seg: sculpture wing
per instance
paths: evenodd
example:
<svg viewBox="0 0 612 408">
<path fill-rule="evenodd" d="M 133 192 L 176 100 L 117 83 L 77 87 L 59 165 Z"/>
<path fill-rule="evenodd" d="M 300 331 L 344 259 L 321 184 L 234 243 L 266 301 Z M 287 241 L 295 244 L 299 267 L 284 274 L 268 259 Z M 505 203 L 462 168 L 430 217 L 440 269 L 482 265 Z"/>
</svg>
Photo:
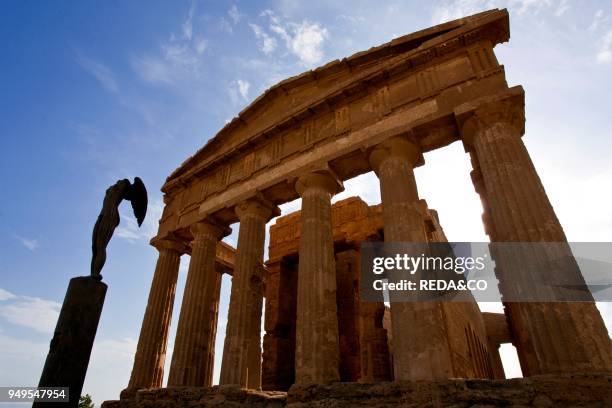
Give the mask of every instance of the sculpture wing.
<svg viewBox="0 0 612 408">
<path fill-rule="evenodd" d="M 139 177 L 135 177 L 134 182 L 132 185 L 131 198 L 131 204 L 139 227 L 144 220 L 146 215 L 148 203 L 148 197 L 146 188 L 143 182 Z"/>
</svg>

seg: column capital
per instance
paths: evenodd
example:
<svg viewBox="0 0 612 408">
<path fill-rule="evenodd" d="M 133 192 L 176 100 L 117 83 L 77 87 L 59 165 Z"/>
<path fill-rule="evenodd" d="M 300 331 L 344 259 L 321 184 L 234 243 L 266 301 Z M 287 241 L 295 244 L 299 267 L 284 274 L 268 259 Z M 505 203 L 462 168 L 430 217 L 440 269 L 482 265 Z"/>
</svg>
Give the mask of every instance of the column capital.
<svg viewBox="0 0 612 408">
<path fill-rule="evenodd" d="M 169 250 L 177 252 L 181 255 L 187 253 L 189 250 L 188 245 L 180 240 L 168 238 L 153 238 L 150 243 L 153 246 L 159 251 L 165 250 Z"/>
<path fill-rule="evenodd" d="M 190 232 L 192 233 L 194 241 L 205 239 L 208 237 L 212 237 L 213 239 L 218 241 L 231 233 L 231 228 L 217 223 L 211 220 L 204 220 L 199 222 L 195 223 L 190 226 Z"/>
<path fill-rule="evenodd" d="M 330 170 L 320 170 L 322 171 L 317 171 L 306 174 L 299 177 L 295 184 L 295 188 L 300 196 L 302 197 L 306 191 L 312 189 L 312 188 L 321 189 L 332 195 L 332 196 L 344 190 L 343 182 Z"/>
<path fill-rule="evenodd" d="M 236 205 L 234 210 L 240 221 L 245 216 L 251 215 L 263 218 L 267 221 L 271 218 L 280 215 L 280 210 L 278 206 L 266 199 L 262 197 L 255 197 L 246 200 Z"/>
<path fill-rule="evenodd" d="M 386 159 L 393 158 L 400 158 L 408 161 L 413 168 L 424 164 L 423 156 L 420 147 L 408 139 L 401 137 L 394 137 L 387 140 L 374 147 L 369 156 L 369 160 L 372 167 L 377 174 L 380 166 Z"/>
<path fill-rule="evenodd" d="M 455 111 L 455 115 L 461 135 L 466 151 L 470 151 L 474 141 L 474 137 L 484 130 L 491 128 L 497 125 L 501 125 L 510 129 L 519 136 L 524 135 L 524 126 L 525 122 L 524 109 L 524 95 L 521 90 L 513 90 L 510 96 L 504 96 L 489 100 L 474 106 L 464 106 L 460 107 Z"/>
</svg>

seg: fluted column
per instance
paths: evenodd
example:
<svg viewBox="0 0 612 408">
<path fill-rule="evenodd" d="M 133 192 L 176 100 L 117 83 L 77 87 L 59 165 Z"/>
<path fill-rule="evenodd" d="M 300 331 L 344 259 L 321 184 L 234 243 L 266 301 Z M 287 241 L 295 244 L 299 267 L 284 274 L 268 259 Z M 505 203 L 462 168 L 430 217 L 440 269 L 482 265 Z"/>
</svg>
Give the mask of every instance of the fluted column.
<svg viewBox="0 0 612 408">
<path fill-rule="evenodd" d="M 327 384 L 339 380 L 339 347 L 336 296 L 335 264 L 331 218 L 331 197 L 343 188 L 341 182 L 327 173 L 313 173 L 300 177 L 296 184 L 296 188 L 302 199 L 301 222 L 301 232 L 299 246 L 298 284 L 296 330 L 296 354 L 295 359 L 296 383 L 302 384 L 311 383 Z"/>
<path fill-rule="evenodd" d="M 216 285 L 217 273 L 215 269 L 216 247 L 220 239 L 229 233 L 229 228 L 216 225 L 211 222 L 203 221 L 191 226 L 191 232 L 193 236 L 191 257 L 179 320 L 168 381 L 168 386 L 204 386 L 211 375 L 208 371 L 210 366 L 209 361 L 211 350 L 210 344 L 212 335 L 211 324 L 212 315 L 211 311 L 214 300 L 214 289 Z"/>
<path fill-rule="evenodd" d="M 247 388 L 253 389 L 257 389 L 261 388 L 262 368 L 262 360 L 261 329 L 263 301 L 263 270 L 257 274 L 252 276 L 251 282 L 250 311 L 251 318 L 250 319 L 249 346 L 247 356 L 247 365 L 248 369 L 247 378 Z"/>
<path fill-rule="evenodd" d="M 126 397 L 137 390 L 144 388 L 157 388 L 162 386 L 164 368 L 168 337 L 174 301 L 181 253 L 186 252 L 186 247 L 181 243 L 169 240 L 156 240 L 153 244 L 159 252 L 157 263 L 150 290 L 145 313 L 142 324 L 128 388 L 122 392 L 122 397 Z"/>
<path fill-rule="evenodd" d="M 261 359 L 260 333 L 261 321 L 262 291 L 252 287 L 262 281 L 265 232 L 265 226 L 276 208 L 262 199 L 251 199 L 236 206 L 235 210 L 240 222 L 240 226 L 230 301 L 220 380 L 220 384 L 231 384 L 247 387 L 247 378 L 251 378 L 248 387 L 259 388 L 261 364 L 254 364 L 255 358 Z M 259 371 L 248 376 L 248 371 Z"/>
<path fill-rule="evenodd" d="M 406 302 L 393 300 L 394 294 L 390 294 L 391 298 L 391 317 L 393 337 L 393 354 L 394 376 L 395 380 L 422 380 L 453 377 L 452 364 L 441 304 L 437 302 Z M 417 146 L 405 139 L 397 137 L 385 142 L 374 149 L 370 157 L 371 164 L 379 178 L 383 211 L 384 231 L 384 242 L 426 243 L 427 239 L 422 214 L 420 210 L 418 193 L 413 169 L 423 158 Z"/>
<path fill-rule="evenodd" d="M 485 205 L 485 220 L 492 225 L 486 227 L 492 242 L 547 242 L 566 243 L 566 238 L 530 157 L 521 138 L 524 124 L 523 97 L 522 93 L 512 97 L 483 105 L 462 117 L 462 138 L 467 149 L 471 152 L 475 166 L 473 179 Z M 598 310 L 593 301 L 571 302 L 536 302 L 514 303 L 505 301 L 505 308 L 514 343 L 517 348 L 524 375 L 571 372 L 612 371 L 612 350 L 609 337 Z M 545 276 L 532 276 L 530 270 L 553 275 L 562 273 L 573 282 L 581 278 L 578 266 L 551 271 L 555 260 L 550 252 L 563 251 L 562 255 L 572 255 L 569 249 L 557 244 L 552 251 L 522 250 L 519 257 L 500 250 L 493 251 L 502 296 L 511 300 L 513 295 L 521 292 L 521 288 L 531 290 Z"/>
<path fill-rule="evenodd" d="M 216 337 L 217 331 L 220 296 L 220 292 L 223 272 L 217 268 L 213 289 L 213 297 L 211 303 L 211 307 L 210 311 L 211 315 L 210 326 L 209 347 L 208 360 L 208 366 L 205 377 L 204 386 L 208 387 L 212 386 L 213 378 L 215 354 Z"/>
</svg>

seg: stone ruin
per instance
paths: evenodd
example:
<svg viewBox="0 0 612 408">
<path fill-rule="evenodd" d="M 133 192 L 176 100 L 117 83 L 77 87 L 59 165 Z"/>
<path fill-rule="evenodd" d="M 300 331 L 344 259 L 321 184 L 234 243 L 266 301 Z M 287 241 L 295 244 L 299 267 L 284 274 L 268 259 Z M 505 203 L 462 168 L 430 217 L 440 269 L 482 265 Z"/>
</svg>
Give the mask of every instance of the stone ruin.
<svg viewBox="0 0 612 408">
<path fill-rule="evenodd" d="M 281 82 L 266 91 L 170 175 L 162 188 L 165 206 L 157 235 L 150 242 L 159 252 L 129 384 L 118 401 L 107 401 L 104 406 L 211 406 L 217 403 L 269 406 L 332 405 L 408 406 L 535 405 L 611 406 L 612 350 L 608 334 L 594 302 L 532 303 L 504 302 L 505 314 L 480 313 L 476 302 L 391 303 L 388 311 L 382 302 L 360 302 L 358 290 L 360 242 L 375 240 L 386 242 L 444 242 L 446 238 L 436 215 L 418 195 L 413 169 L 424 164 L 423 153 L 457 142 L 463 144 L 472 166 L 471 178 L 483 205 L 483 224 L 491 242 L 566 242 L 566 237 L 521 138 L 524 132 L 524 93 L 521 86 L 509 87 L 493 47 L 510 39 L 508 11 L 495 9 L 419 31 Z M 332 205 L 331 198 L 343 189 L 343 181 L 373 170 L 380 180 L 381 205 L 369 206 L 355 196 Z M 180 256 L 191 255 L 167 384 L 162 383 Z M 233 275 L 224 350 L 214 350 L 222 273 Z M 505 380 L 498 349 L 502 342 L 516 346 L 524 379 Z M 266 223 L 279 214 L 278 205 L 301 198 L 301 211 L 277 219 L 270 229 L 269 261 L 263 262 Z M 495 256 L 496 272 L 502 297 L 513 292 L 511 258 Z M 219 387 L 212 387 L 214 352 L 223 352 Z M 238 221 L 239 236 L 236 250 L 220 241 Z M 263 303 L 265 307 L 263 345 L 261 329 Z"/>
</svg>

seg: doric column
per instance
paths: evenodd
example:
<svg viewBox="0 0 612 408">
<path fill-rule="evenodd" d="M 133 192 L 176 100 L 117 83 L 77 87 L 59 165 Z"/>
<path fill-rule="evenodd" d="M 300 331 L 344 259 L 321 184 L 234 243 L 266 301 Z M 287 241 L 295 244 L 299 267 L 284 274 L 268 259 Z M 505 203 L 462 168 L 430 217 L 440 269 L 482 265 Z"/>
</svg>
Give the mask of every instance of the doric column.
<svg viewBox="0 0 612 408">
<path fill-rule="evenodd" d="M 213 290 L 213 297 L 211 303 L 211 309 L 210 311 L 211 315 L 210 326 L 209 347 L 210 352 L 208 354 L 208 366 L 205 377 L 204 386 L 208 387 L 212 386 L 213 378 L 215 355 L 216 336 L 217 332 L 220 295 L 223 271 L 219 268 L 217 268 Z"/>
<path fill-rule="evenodd" d="M 262 344 L 261 331 L 263 300 L 263 271 L 251 277 L 251 291 L 249 307 L 251 316 L 250 323 L 249 342 L 247 356 L 247 388 L 252 389 L 260 389 L 262 385 L 261 379 L 262 377 Z"/>
<path fill-rule="evenodd" d="M 128 388 L 121 393 L 124 398 L 139 389 L 148 388 L 157 388 L 162 386 L 164 368 L 168 337 L 174 301 L 181 254 L 186 252 L 186 246 L 176 241 L 162 239 L 153 242 L 159 253 L 141 329 Z"/>
<path fill-rule="evenodd" d="M 391 318 L 393 337 L 393 359 L 395 380 L 421 380 L 453 377 L 452 364 L 441 304 L 436 302 L 395 302 L 391 297 Z M 379 178 L 383 211 L 384 231 L 384 242 L 426 243 L 427 239 L 422 216 L 413 168 L 422 161 L 422 154 L 416 145 L 403 138 L 397 137 L 387 141 L 376 147 L 371 154 L 370 161 L 372 166 Z"/>
<path fill-rule="evenodd" d="M 301 232 L 299 244 L 298 286 L 297 301 L 295 374 L 297 383 L 302 384 L 311 383 L 326 384 L 339 380 L 339 347 L 336 299 L 336 288 L 335 265 L 331 217 L 331 197 L 343 188 L 340 181 L 327 172 L 311 173 L 300 177 L 296 184 L 296 188 L 302 199 L 301 222 Z"/>
<path fill-rule="evenodd" d="M 191 226 L 190 230 L 193 236 L 191 257 L 179 320 L 168 381 L 168 386 L 204 386 L 210 377 L 209 368 L 209 358 L 212 351 L 210 347 L 212 334 L 211 327 L 212 311 L 214 300 L 214 291 L 217 279 L 215 267 L 216 250 L 217 244 L 221 238 L 229 233 L 229 228 L 219 226 L 211 222 L 203 221 Z"/>
<path fill-rule="evenodd" d="M 485 205 L 485 222 L 492 242 L 547 242 L 566 243 L 566 238 L 521 137 L 524 125 L 524 95 L 520 92 L 511 97 L 488 103 L 473 110 L 457 114 L 466 150 L 471 152 L 475 166 L 473 178 Z M 576 302 L 534 302 L 516 303 L 504 302 L 514 343 L 517 348 L 524 375 L 585 371 L 612 371 L 612 351 L 608 334 L 594 301 Z M 493 247 L 496 269 L 502 295 L 507 298 L 521 291 L 521 287 L 532 289 L 540 277 L 531 275 L 529 271 L 549 272 L 554 261 L 552 251 L 523 250 L 518 258 Z M 572 283 L 581 278 L 577 263 L 574 268 L 565 268 L 554 273 L 565 273 Z M 571 255 L 569 248 L 563 250 L 563 245 L 556 245 L 555 251 L 564 251 L 564 255 Z M 521 265 L 530 266 L 526 270 Z"/>
<path fill-rule="evenodd" d="M 247 378 L 251 378 L 248 387 L 259 388 L 261 364 L 255 362 L 256 357 L 260 362 L 261 356 L 260 336 L 261 324 L 262 290 L 258 287 L 261 283 L 263 276 L 263 259 L 265 235 L 265 225 L 272 215 L 278 213 L 277 208 L 261 199 L 250 199 L 236 206 L 235 210 L 240 222 L 240 226 L 230 301 L 220 380 L 220 384 L 224 385 L 231 384 L 247 387 Z M 258 372 L 248 376 L 249 370 Z"/>
</svg>

